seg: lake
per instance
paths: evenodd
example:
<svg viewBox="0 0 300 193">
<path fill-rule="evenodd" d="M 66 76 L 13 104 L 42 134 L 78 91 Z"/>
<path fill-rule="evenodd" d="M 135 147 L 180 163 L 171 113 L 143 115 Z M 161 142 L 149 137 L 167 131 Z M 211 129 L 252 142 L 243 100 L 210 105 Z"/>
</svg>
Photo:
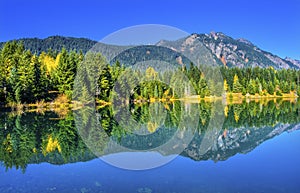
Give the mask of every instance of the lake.
<svg viewBox="0 0 300 193">
<path fill-rule="evenodd" d="M 300 102 L 292 100 L 272 100 L 239 102 L 235 104 L 226 104 L 226 101 L 192 103 L 181 101 L 165 103 L 138 104 L 126 106 L 112 105 L 99 108 L 91 106 L 84 107 L 73 111 L 59 110 L 50 111 L 30 110 L 23 112 L 12 112 L 2 111 L 0 121 L 0 193 L 11 192 L 15 193 L 22 192 L 72 192 L 87 193 L 91 192 L 116 193 L 161 193 L 209 193 L 213 192 L 228 193 L 251 193 L 255 192 L 290 193 L 300 192 L 299 178 L 300 174 L 300 115 Z"/>
</svg>

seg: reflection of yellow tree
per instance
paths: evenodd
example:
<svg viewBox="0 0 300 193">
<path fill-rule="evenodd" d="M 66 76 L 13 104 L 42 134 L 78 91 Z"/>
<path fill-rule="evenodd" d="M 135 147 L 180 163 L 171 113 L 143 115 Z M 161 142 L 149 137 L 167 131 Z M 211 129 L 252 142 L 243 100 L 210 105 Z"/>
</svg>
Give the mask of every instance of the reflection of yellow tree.
<svg viewBox="0 0 300 193">
<path fill-rule="evenodd" d="M 228 116 L 228 112 L 229 110 L 227 104 L 224 108 L 224 114 L 226 118 Z"/>
<path fill-rule="evenodd" d="M 201 118 L 201 122 L 203 126 L 204 125 L 206 124 L 206 119 Z"/>
<path fill-rule="evenodd" d="M 43 148 L 43 154 L 46 155 L 48 153 L 50 153 L 56 150 L 58 150 L 58 152 L 61 152 L 61 147 L 57 139 L 52 137 L 53 136 L 49 135 L 47 143 L 46 148 Z"/>
<path fill-rule="evenodd" d="M 154 122 L 149 121 L 147 124 L 147 128 L 150 133 L 152 133 L 156 131 L 158 127 L 158 124 Z"/>
<path fill-rule="evenodd" d="M 3 144 L 5 151 L 6 151 L 10 153 L 14 152 L 13 151 L 13 148 L 12 143 L 11 136 L 9 133 L 6 138 L 3 142 Z"/>
<path fill-rule="evenodd" d="M 242 111 L 243 110 L 241 106 L 237 105 L 235 105 L 233 106 L 234 118 L 236 122 L 238 122 L 240 118 L 240 115 Z"/>
<path fill-rule="evenodd" d="M 239 114 L 236 112 L 234 112 L 234 118 L 237 123 L 239 120 Z"/>
<path fill-rule="evenodd" d="M 161 103 L 154 103 L 149 106 L 149 118 L 147 122 L 147 128 L 150 133 L 152 133 L 156 131 L 159 127 L 159 126 L 164 124 L 164 122 L 166 114 L 165 114 L 166 112 L 163 104 Z"/>
</svg>

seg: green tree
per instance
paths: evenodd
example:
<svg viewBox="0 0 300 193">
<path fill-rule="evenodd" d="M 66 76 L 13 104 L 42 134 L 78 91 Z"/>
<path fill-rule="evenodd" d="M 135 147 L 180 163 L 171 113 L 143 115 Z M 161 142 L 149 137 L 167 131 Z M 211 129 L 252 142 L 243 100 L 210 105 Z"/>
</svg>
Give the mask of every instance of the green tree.
<svg viewBox="0 0 300 193">
<path fill-rule="evenodd" d="M 110 68 L 108 64 L 107 63 L 106 67 L 105 67 L 101 70 L 100 75 L 98 82 L 98 97 L 103 100 L 108 101 L 111 90 L 113 87 L 113 79 L 112 77 Z"/>
<path fill-rule="evenodd" d="M 233 85 L 233 91 L 232 89 L 233 93 L 239 93 L 243 91 L 243 88 L 239 81 L 238 77 L 235 73 Z"/>
<path fill-rule="evenodd" d="M 207 84 L 205 79 L 204 78 L 200 78 L 199 85 L 199 94 L 201 98 L 202 96 L 202 98 L 206 96 L 209 96 L 210 95 L 210 91 Z"/>
<path fill-rule="evenodd" d="M 15 41 L 11 41 L 13 42 L 9 42 L 5 43 L 1 51 L 0 55 L 0 69 L 1 73 L 0 80 L 0 96 L 2 92 L 3 101 L 7 102 L 11 101 L 15 101 L 15 95 L 17 87 L 18 79 L 18 70 L 22 55 L 25 49 L 24 50 L 24 46 L 22 43 L 18 43 Z"/>
<path fill-rule="evenodd" d="M 272 95 L 273 95 L 275 90 L 274 86 L 272 82 L 269 82 L 267 89 L 267 92 Z"/>
<path fill-rule="evenodd" d="M 158 86 L 155 81 L 154 86 L 154 98 L 158 98 L 159 97 L 158 90 Z"/>
<path fill-rule="evenodd" d="M 77 65 L 78 61 L 76 57 L 76 53 L 71 51 L 70 55 L 64 47 L 58 57 L 58 64 L 56 68 L 53 73 L 54 73 L 54 83 L 53 83 L 60 93 L 66 94 L 70 99 L 72 95 L 73 83 L 75 78 Z"/>
<path fill-rule="evenodd" d="M 283 80 L 283 81 L 280 82 L 280 90 L 284 93 L 289 93 L 291 89 L 291 85 L 288 84 L 288 82 Z"/>
<path fill-rule="evenodd" d="M 249 94 L 253 95 L 257 93 L 257 86 L 255 80 L 251 79 L 250 78 L 249 86 L 248 84 L 247 90 Z"/>
</svg>

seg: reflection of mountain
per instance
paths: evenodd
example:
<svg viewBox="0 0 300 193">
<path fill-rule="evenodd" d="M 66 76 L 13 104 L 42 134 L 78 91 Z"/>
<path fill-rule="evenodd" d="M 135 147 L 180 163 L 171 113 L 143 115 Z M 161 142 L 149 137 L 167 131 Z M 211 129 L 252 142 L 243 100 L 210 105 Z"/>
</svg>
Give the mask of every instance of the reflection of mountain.
<svg viewBox="0 0 300 193">
<path fill-rule="evenodd" d="M 61 165 L 69 163 L 84 162 L 92 160 L 96 158 L 97 158 L 93 153 L 86 148 L 84 148 L 84 152 L 80 153 L 82 154 L 74 155 L 70 155 L 67 159 L 62 155 L 58 152 L 54 152 L 50 154 L 45 156 L 42 154 L 37 154 L 32 157 L 28 162 L 27 164 L 32 164 L 45 163 L 43 162 L 50 163 L 56 165 Z"/>
<path fill-rule="evenodd" d="M 151 105 L 134 106 L 129 111 L 125 110 L 124 112 L 119 109 L 113 113 L 110 107 L 100 109 L 95 115 L 96 119 L 93 118 L 93 108 L 77 110 L 74 115 L 70 113 L 63 119 L 59 119 L 55 113 L 48 112 L 44 114 L 28 113 L 20 115 L 6 113 L 2 113 L 0 119 L 0 160 L 7 169 L 13 167 L 25 169 L 28 163 L 37 163 L 46 162 L 54 164 L 63 164 L 90 160 L 96 158 L 95 154 L 99 156 L 114 153 L 128 151 L 156 151 L 164 155 L 169 155 L 179 153 L 194 160 L 225 160 L 239 153 L 248 153 L 265 141 L 283 133 L 297 130 L 300 126 L 300 119 L 298 115 L 299 104 L 282 101 L 276 105 L 273 101 L 263 105 L 255 102 L 229 105 L 224 108 L 228 111 L 224 121 L 217 124 L 215 119 L 210 122 L 211 116 L 221 111 L 210 103 L 190 104 L 188 109 L 186 104 L 179 103 L 167 104 L 155 103 Z M 158 148 L 165 144 L 164 148 Z M 218 124 L 222 126 L 216 128 Z M 80 127 L 85 128 L 81 131 Z"/>
<path fill-rule="evenodd" d="M 225 160 L 233 156 L 238 153 L 246 154 L 246 153 L 250 152 L 262 143 L 266 141 L 287 131 L 288 132 L 300 129 L 300 124 L 283 124 L 279 123 L 274 127 L 263 127 L 259 128 L 255 127 L 248 128 L 244 127 L 238 128 L 232 128 L 228 130 L 224 130 L 220 131 L 215 135 L 217 135 L 216 140 L 212 141 L 210 146 L 206 150 L 201 150 L 201 146 L 205 136 L 205 132 L 202 134 L 196 134 L 193 140 L 181 155 L 184 156 L 189 157 L 194 160 L 200 161 L 201 160 L 212 160 L 216 161 L 221 160 Z"/>
</svg>

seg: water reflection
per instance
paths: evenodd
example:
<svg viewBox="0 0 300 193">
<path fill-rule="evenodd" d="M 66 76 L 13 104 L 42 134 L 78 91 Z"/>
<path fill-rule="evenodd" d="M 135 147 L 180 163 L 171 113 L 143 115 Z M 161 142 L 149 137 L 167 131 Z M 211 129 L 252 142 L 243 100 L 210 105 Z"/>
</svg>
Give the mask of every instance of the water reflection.
<svg viewBox="0 0 300 193">
<path fill-rule="evenodd" d="M 225 105 L 220 102 L 210 103 L 203 101 L 199 103 L 187 104 L 179 101 L 172 103 L 157 103 L 149 105 L 137 105 L 126 107 L 127 118 L 120 108 L 117 112 L 112 105 L 96 110 L 89 108 L 78 109 L 74 114 L 70 112 L 63 118 L 53 112 L 46 112 L 42 113 L 30 112 L 21 114 L 9 113 L 1 113 L 0 124 L 0 160 L 3 166 L 7 169 L 14 167 L 25 171 L 27 165 L 31 163 L 48 162 L 52 164 L 63 164 L 94 159 L 98 156 L 108 155 L 112 153 L 133 151 L 146 152 L 155 152 L 167 156 L 181 152 L 181 156 L 189 157 L 194 160 L 225 160 L 239 153 L 248 153 L 265 141 L 286 131 L 298 130 L 300 102 L 282 101 L 271 101 L 242 103 Z M 210 125 L 212 116 L 222 116 L 226 117 L 217 124 L 217 119 Z M 77 130 L 74 118 L 81 119 L 76 121 L 83 127 L 91 128 L 88 130 Z M 188 138 L 177 143 L 171 141 L 172 138 L 184 138 Z M 186 115 L 198 115 L 196 116 L 189 116 L 185 118 Z M 82 138 L 89 138 L 88 142 Z M 222 107 L 221 112 L 216 110 Z M 95 119 L 90 115 L 96 115 Z M 221 127 L 216 126 L 222 123 Z"/>
</svg>

